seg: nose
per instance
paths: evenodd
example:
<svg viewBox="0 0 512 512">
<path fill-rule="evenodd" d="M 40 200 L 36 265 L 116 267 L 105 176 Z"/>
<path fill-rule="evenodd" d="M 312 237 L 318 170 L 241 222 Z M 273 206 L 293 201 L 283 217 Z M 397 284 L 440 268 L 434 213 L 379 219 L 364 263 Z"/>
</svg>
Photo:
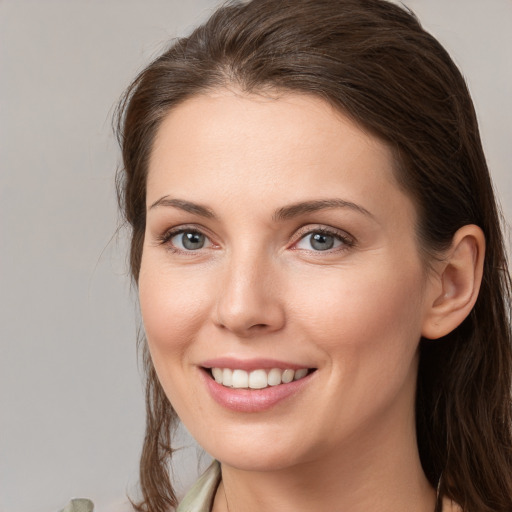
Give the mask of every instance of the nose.
<svg viewBox="0 0 512 512">
<path fill-rule="evenodd" d="M 284 305 L 281 299 L 282 293 L 277 265 L 271 258 L 260 257 L 246 253 L 232 258 L 226 263 L 226 267 L 218 284 L 218 291 L 214 322 L 218 327 L 229 331 L 241 338 L 248 338 L 277 331 L 283 328 L 285 321 L 285 314 Z"/>
</svg>

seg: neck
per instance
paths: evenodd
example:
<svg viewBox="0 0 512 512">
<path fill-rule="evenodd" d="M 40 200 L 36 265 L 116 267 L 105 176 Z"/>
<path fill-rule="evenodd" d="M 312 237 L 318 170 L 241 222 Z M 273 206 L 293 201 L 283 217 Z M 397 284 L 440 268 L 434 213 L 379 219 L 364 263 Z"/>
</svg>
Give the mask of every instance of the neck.
<svg viewBox="0 0 512 512">
<path fill-rule="evenodd" d="M 337 450 L 324 454 L 316 454 L 314 458 L 295 466 L 268 471 L 249 471 L 222 464 L 222 481 L 214 503 L 213 512 L 303 512 L 315 510 L 362 512 L 433 512 L 435 507 L 435 492 L 424 475 L 419 458 L 415 433 L 414 417 L 404 418 L 397 426 L 397 415 L 388 410 L 388 421 L 371 422 L 379 428 L 368 427 L 365 432 L 360 431 Z"/>
</svg>

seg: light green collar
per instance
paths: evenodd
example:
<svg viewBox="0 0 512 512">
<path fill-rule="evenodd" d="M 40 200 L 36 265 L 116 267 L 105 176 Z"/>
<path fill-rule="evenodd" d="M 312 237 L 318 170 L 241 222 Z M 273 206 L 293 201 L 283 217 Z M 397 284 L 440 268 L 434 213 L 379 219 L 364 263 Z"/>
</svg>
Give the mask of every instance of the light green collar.
<svg viewBox="0 0 512 512">
<path fill-rule="evenodd" d="M 94 506 L 92 502 L 88 499 L 82 498 L 77 499 L 73 499 L 59 512 L 93 512 Z"/>
<path fill-rule="evenodd" d="M 219 462 L 214 460 L 208 468 L 188 492 L 177 508 L 176 512 L 211 512 L 211 509 L 215 495 L 217 489 L 221 479 L 221 472 Z"/>
</svg>

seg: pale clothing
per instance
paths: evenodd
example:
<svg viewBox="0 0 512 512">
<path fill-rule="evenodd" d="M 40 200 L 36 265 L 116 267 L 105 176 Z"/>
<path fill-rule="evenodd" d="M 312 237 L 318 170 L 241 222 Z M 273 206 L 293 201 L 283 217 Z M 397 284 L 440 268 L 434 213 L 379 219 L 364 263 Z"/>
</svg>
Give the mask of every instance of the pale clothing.
<svg viewBox="0 0 512 512">
<path fill-rule="evenodd" d="M 220 462 L 214 461 L 188 492 L 178 507 L 176 512 L 210 512 L 212 507 L 214 498 L 221 479 Z"/>
<path fill-rule="evenodd" d="M 93 502 L 88 499 L 81 498 L 79 499 L 73 499 L 59 512 L 93 512 L 94 508 Z"/>
<path fill-rule="evenodd" d="M 212 507 L 216 491 L 221 479 L 220 464 L 215 460 L 195 483 L 178 506 L 176 512 L 210 512 Z M 88 499 L 73 499 L 59 512 L 94 512 L 94 507 L 93 502 Z"/>
<path fill-rule="evenodd" d="M 179 505 L 176 512 L 211 512 L 216 492 L 221 480 L 221 471 L 219 461 L 214 461 L 202 475 L 188 492 Z M 93 512 L 94 507 L 92 502 L 87 499 L 75 499 L 70 501 L 66 507 L 59 512 Z M 463 512 L 460 507 L 446 498 L 443 498 L 443 509 L 447 512 Z"/>
</svg>

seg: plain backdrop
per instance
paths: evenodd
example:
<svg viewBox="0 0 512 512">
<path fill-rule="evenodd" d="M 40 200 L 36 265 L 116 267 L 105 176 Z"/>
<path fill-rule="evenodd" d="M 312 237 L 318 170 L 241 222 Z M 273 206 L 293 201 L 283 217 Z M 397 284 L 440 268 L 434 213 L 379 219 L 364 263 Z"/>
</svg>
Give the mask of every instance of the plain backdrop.
<svg viewBox="0 0 512 512">
<path fill-rule="evenodd" d="M 185 34 L 209 14 L 216 0 L 0 0 L 0 512 L 56 512 L 73 496 L 89 496 L 95 500 L 98 512 L 128 510 L 126 493 L 135 489 L 144 422 L 143 394 L 135 346 L 137 319 L 136 293 L 131 289 L 126 262 L 126 234 L 115 235 L 118 224 L 114 185 L 118 149 L 110 125 L 115 103 L 133 76 L 165 47 L 169 38 Z M 507 218 L 512 218 L 511 138 L 512 90 L 512 0 L 405 0 L 427 28 L 442 41 L 464 72 L 475 101 L 484 143 L 493 178 Z M 183 433 L 180 444 L 189 447 L 180 454 L 175 470 L 182 491 L 196 477 L 196 447 Z"/>
</svg>

